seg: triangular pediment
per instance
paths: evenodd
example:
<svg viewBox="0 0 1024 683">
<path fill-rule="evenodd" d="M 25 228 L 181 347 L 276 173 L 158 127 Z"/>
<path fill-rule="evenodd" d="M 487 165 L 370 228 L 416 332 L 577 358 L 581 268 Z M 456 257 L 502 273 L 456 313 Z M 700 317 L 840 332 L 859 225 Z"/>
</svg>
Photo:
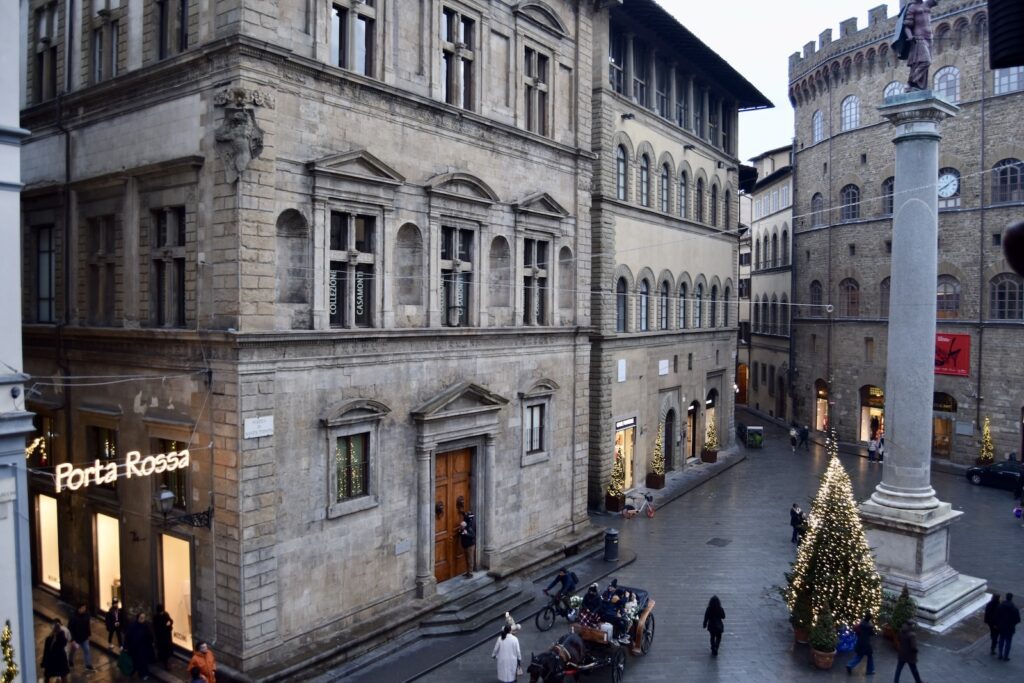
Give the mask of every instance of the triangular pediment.
<svg viewBox="0 0 1024 683">
<path fill-rule="evenodd" d="M 308 163 L 309 169 L 316 175 L 328 175 L 378 183 L 397 185 L 405 182 L 405 178 L 395 170 L 365 150 L 357 150 L 331 155 Z"/>
<path fill-rule="evenodd" d="M 513 205 L 514 210 L 519 212 L 534 213 L 549 217 L 563 218 L 569 215 L 568 211 L 546 192 L 539 192 L 528 196 Z"/>
<path fill-rule="evenodd" d="M 556 12 L 545 3 L 534 0 L 530 0 L 517 4 L 513 11 L 519 16 L 529 20 L 540 27 L 560 37 L 568 36 L 567 28 Z"/>
<path fill-rule="evenodd" d="M 345 401 L 334 408 L 335 409 L 321 420 L 325 427 L 333 427 L 378 420 L 390 413 L 390 408 L 381 402 L 371 399 L 356 398 Z"/>
<path fill-rule="evenodd" d="M 505 398 L 471 382 L 462 382 L 446 389 L 411 412 L 413 417 L 420 420 L 498 410 L 509 402 Z"/>
<path fill-rule="evenodd" d="M 445 195 L 451 198 L 491 204 L 499 201 L 495 192 L 484 182 L 478 178 L 469 174 L 458 172 L 441 174 L 430 179 L 427 183 L 427 190 L 432 193 Z"/>
</svg>

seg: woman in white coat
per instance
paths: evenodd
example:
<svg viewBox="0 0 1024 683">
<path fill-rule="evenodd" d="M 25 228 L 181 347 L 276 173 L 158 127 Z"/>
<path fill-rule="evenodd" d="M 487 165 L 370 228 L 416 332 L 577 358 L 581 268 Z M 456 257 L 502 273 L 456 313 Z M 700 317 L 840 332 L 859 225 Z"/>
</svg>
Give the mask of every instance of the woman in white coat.
<svg viewBox="0 0 1024 683">
<path fill-rule="evenodd" d="M 511 634 L 511 629 L 507 624 L 503 629 L 495 644 L 491 657 L 497 660 L 497 675 L 499 683 L 515 683 L 521 662 L 520 646 L 517 637 Z"/>
</svg>

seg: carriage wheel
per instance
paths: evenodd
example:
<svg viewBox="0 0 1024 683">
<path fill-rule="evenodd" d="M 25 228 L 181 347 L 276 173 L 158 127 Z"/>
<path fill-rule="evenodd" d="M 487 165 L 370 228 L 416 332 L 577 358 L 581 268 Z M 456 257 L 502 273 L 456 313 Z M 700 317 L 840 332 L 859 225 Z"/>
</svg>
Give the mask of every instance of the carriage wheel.
<svg viewBox="0 0 1024 683">
<path fill-rule="evenodd" d="M 538 613 L 535 619 L 535 623 L 539 631 L 546 631 L 552 628 L 556 619 L 556 615 L 555 611 L 551 606 L 547 606 Z"/>
<path fill-rule="evenodd" d="M 644 623 L 640 646 L 641 652 L 646 655 L 649 651 L 653 642 L 655 630 L 655 622 L 653 614 L 649 614 Z"/>
<path fill-rule="evenodd" d="M 611 667 L 611 675 L 612 683 L 619 683 L 623 680 L 624 674 L 626 656 L 622 648 L 616 648 L 615 652 L 612 658 Z"/>
</svg>

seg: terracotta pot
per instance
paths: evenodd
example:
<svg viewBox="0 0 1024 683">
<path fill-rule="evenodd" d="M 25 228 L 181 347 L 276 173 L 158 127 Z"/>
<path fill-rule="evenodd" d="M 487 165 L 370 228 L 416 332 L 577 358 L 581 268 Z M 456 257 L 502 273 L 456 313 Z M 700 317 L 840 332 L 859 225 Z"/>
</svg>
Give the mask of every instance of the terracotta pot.
<svg viewBox="0 0 1024 683">
<path fill-rule="evenodd" d="M 650 489 L 660 489 L 664 487 L 665 483 L 665 474 L 648 473 L 646 476 L 646 487 Z"/>
<path fill-rule="evenodd" d="M 812 654 L 814 663 L 816 667 L 823 670 L 827 670 L 831 668 L 833 664 L 836 652 L 835 650 L 828 652 L 823 652 L 812 648 Z"/>
<path fill-rule="evenodd" d="M 612 496 L 606 493 L 605 500 L 605 507 L 608 512 L 619 512 L 625 507 L 625 496 Z"/>
<path fill-rule="evenodd" d="M 899 634 L 890 624 L 885 624 L 882 629 L 883 636 L 898 652 L 899 646 Z"/>
<path fill-rule="evenodd" d="M 716 463 L 717 459 L 718 449 L 704 449 L 702 451 L 701 458 L 702 462 L 707 463 Z"/>
<path fill-rule="evenodd" d="M 795 642 L 799 644 L 809 644 L 809 628 L 794 625 L 793 628 Z"/>
</svg>

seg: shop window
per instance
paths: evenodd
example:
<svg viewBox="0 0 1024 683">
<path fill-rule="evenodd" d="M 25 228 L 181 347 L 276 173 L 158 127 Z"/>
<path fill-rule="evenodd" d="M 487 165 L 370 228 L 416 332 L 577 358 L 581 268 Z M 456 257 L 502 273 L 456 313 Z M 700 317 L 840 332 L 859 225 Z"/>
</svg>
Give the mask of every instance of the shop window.
<svg viewBox="0 0 1024 683">
<path fill-rule="evenodd" d="M 189 468 L 182 468 L 171 471 L 161 473 L 157 482 L 157 489 L 164 485 L 173 495 L 172 508 L 179 511 L 187 511 L 190 491 L 189 482 Z M 187 443 L 180 441 L 156 438 L 152 442 L 152 453 L 157 454 L 176 453 L 187 449 Z"/>
<path fill-rule="evenodd" d="M 154 316 L 153 323 L 159 327 L 186 327 L 186 251 L 187 235 L 186 212 L 185 207 L 173 207 L 153 212 L 154 235 L 152 263 L 153 278 L 151 285 Z"/>
<path fill-rule="evenodd" d="M 36 497 L 37 505 L 37 524 L 40 580 L 42 584 L 57 591 L 61 590 L 59 519 L 57 509 L 57 498 L 45 495 L 40 495 Z"/>
<path fill-rule="evenodd" d="M 526 47 L 524 55 L 524 99 L 526 126 L 528 131 L 544 136 L 549 135 L 549 115 L 548 111 L 549 93 L 549 56 L 530 47 Z"/>
<path fill-rule="evenodd" d="M 98 611 L 105 612 L 110 609 L 113 599 L 123 602 L 121 562 L 120 553 L 121 548 L 120 537 L 121 526 L 119 518 L 97 513 L 94 517 L 95 546 L 94 547 L 98 588 Z"/>
<path fill-rule="evenodd" d="M 330 57 L 332 64 L 364 76 L 375 77 L 375 66 L 376 38 L 375 34 L 376 16 L 375 0 L 346 0 L 333 3 L 331 14 Z"/>
<path fill-rule="evenodd" d="M 546 241 L 533 239 L 524 239 L 523 320 L 525 325 L 543 325 L 548 323 L 547 312 L 549 265 L 548 257 L 550 243 Z"/>
<path fill-rule="evenodd" d="M 471 300 L 474 266 L 474 245 L 475 231 L 468 229 L 444 226 L 442 230 L 441 259 L 441 303 L 444 326 L 461 327 L 471 324 Z"/>
<path fill-rule="evenodd" d="M 192 587 L 191 574 L 193 565 L 190 541 L 165 534 L 161 534 L 161 566 L 162 600 L 166 610 L 173 620 L 172 641 L 176 646 L 186 649 L 194 647 L 192 625 Z"/>
<path fill-rule="evenodd" d="M 375 216 L 332 211 L 330 215 L 328 297 L 329 323 L 332 328 L 374 327 L 375 289 L 376 244 L 377 236 Z"/>
</svg>

